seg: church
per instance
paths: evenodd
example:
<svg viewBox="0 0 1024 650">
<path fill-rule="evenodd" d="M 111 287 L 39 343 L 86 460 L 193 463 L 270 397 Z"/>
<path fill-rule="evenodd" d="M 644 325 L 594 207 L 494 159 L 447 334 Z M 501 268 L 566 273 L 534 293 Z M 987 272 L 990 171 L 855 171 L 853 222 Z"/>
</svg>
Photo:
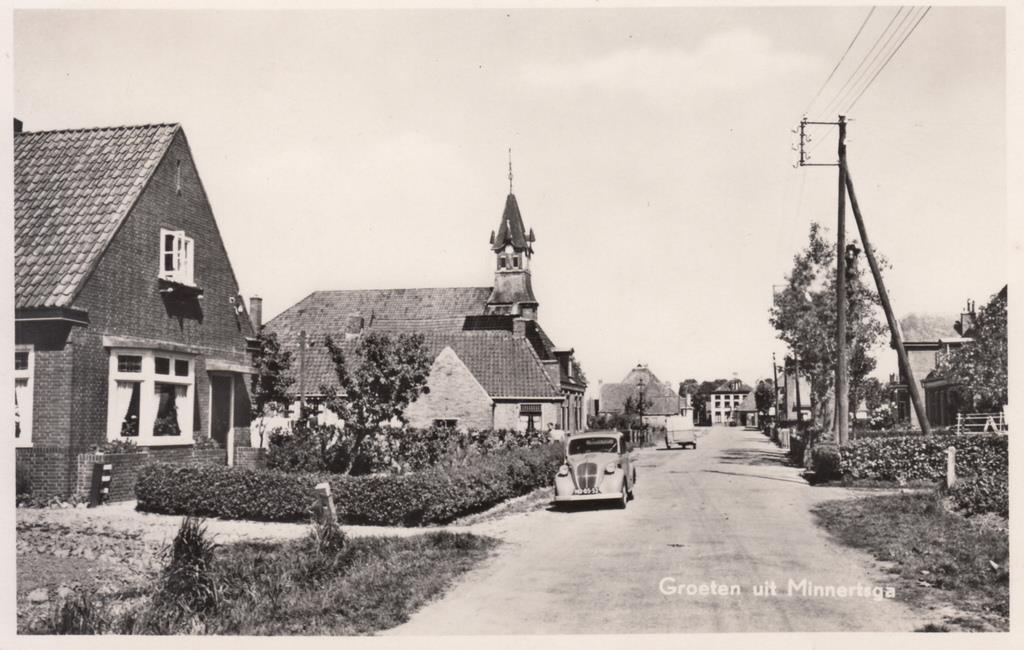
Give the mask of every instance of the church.
<svg viewBox="0 0 1024 650">
<path fill-rule="evenodd" d="M 353 350 L 360 336 L 372 331 L 396 334 L 411 332 L 423 333 L 432 363 L 427 385 L 430 390 L 406 409 L 408 424 L 413 427 L 448 426 L 463 429 L 561 430 L 570 433 L 585 429 L 583 404 L 586 382 L 572 348 L 556 346 L 538 322 L 539 303 L 533 291 L 530 264 L 536 239 L 532 229 L 526 230 L 516 197 L 510 189 L 498 229 L 491 232 L 490 247 L 495 259 L 495 279 L 492 287 L 420 288 L 368 290 L 327 290 L 314 292 L 265 324 L 268 331 L 276 333 L 283 349 L 292 352 L 293 391 L 312 402 L 319 396 L 321 385 L 338 386 L 334 369 L 324 343 L 325 336 Z M 252 310 L 257 320 L 259 308 Z"/>
</svg>

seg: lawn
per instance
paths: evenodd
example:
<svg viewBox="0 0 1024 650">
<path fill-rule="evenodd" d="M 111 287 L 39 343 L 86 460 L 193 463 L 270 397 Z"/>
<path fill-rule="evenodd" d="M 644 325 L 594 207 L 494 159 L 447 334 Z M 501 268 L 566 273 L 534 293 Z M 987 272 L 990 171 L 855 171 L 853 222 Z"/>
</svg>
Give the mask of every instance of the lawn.
<svg viewBox="0 0 1024 650">
<path fill-rule="evenodd" d="M 960 611 L 944 615 L 943 623 L 930 626 L 932 630 L 950 630 L 1005 631 L 1009 629 L 1009 555 L 1008 534 L 1005 527 L 985 526 L 949 511 L 944 507 L 940 496 L 933 492 L 878 496 L 821 503 L 814 510 L 820 524 L 842 543 L 867 551 L 888 565 L 899 581 L 897 588 L 898 597 L 913 606 L 928 607 L 948 605 Z"/>
<path fill-rule="evenodd" d="M 183 542 L 181 533 L 168 553 L 168 562 L 150 595 L 140 601 L 136 593 L 102 595 L 83 591 L 67 600 L 54 602 L 45 621 L 31 628 L 34 633 L 91 633 L 270 635 L 365 635 L 390 628 L 405 622 L 413 612 L 442 594 L 456 579 L 486 557 L 499 542 L 489 537 L 441 532 L 405 537 L 370 537 L 322 539 L 314 526 L 308 538 L 280 543 L 240 542 L 217 547 L 202 532 Z"/>
</svg>

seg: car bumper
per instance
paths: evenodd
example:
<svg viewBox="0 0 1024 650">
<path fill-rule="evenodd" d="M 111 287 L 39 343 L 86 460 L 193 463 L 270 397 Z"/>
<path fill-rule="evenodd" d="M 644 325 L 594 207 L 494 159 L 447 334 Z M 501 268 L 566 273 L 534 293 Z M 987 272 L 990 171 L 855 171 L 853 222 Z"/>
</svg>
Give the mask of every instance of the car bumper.
<svg viewBox="0 0 1024 650">
<path fill-rule="evenodd" d="M 621 500 L 622 496 L 621 492 L 615 492 L 613 493 L 587 494 L 576 495 L 570 494 L 562 495 L 556 494 L 553 501 L 557 503 L 587 501 Z"/>
</svg>

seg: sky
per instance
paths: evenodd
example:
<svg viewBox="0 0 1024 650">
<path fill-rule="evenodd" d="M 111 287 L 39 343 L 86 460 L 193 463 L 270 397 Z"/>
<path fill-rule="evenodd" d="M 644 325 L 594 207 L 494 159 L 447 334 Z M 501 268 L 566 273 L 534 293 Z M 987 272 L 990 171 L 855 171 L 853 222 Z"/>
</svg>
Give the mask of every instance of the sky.
<svg viewBox="0 0 1024 650">
<path fill-rule="evenodd" d="M 508 188 L 508 148 L 512 148 L 513 186 L 527 227 L 536 232 L 533 280 L 541 323 L 559 346 L 573 347 L 591 383 L 619 381 L 639 361 L 666 381 L 739 376 L 748 383 L 771 374 L 771 352 L 786 353 L 767 321 L 774 284 L 781 284 L 815 219 L 835 233 L 837 180 L 835 167 L 795 167 L 794 128 L 811 103 L 810 119 L 832 121 L 853 95 L 839 92 L 897 9 L 880 5 L 816 102 L 810 103 L 869 12 L 869 7 L 730 8 L 321 11 L 15 11 L 13 27 L 14 113 L 29 131 L 179 121 L 185 130 L 244 296 L 261 295 L 269 318 L 315 290 L 490 285 L 495 265 L 487 240 L 499 222 Z M 1005 27 L 1003 9 L 934 7 L 849 113 L 848 162 L 873 245 L 892 263 L 885 279 L 896 311 L 956 315 L 967 298 L 982 304 L 1008 281 Z M 836 145 L 824 127 L 812 145 L 816 162 L 827 162 Z M 894 351 L 879 349 L 879 375 L 897 370 Z"/>
</svg>

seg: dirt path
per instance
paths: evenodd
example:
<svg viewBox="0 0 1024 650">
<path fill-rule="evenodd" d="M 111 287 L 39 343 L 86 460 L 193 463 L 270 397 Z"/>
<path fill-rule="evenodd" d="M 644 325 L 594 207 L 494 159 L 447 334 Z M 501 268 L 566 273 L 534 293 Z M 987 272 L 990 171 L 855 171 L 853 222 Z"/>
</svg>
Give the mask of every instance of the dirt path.
<svg viewBox="0 0 1024 650">
<path fill-rule="evenodd" d="M 758 432 L 716 427 L 703 437 L 696 451 L 645 450 L 639 453 L 636 498 L 626 510 L 592 509 L 564 513 L 548 508 L 472 527 L 474 531 L 496 535 L 507 542 L 495 557 L 465 577 L 443 599 L 417 612 L 408 623 L 391 631 L 395 634 L 479 634 L 794 631 L 912 631 L 926 621 L 894 599 L 835 594 L 818 596 L 788 591 L 788 584 L 870 589 L 891 584 L 867 555 L 834 544 L 814 522 L 809 508 L 819 501 L 854 496 L 848 489 L 812 489 L 798 475 L 799 470 L 782 465 L 782 454 Z M 778 595 L 755 595 L 753 588 L 774 581 Z M 700 595 L 701 584 L 711 591 L 725 584 L 731 595 Z M 698 592 L 687 595 L 688 584 Z"/>
</svg>

